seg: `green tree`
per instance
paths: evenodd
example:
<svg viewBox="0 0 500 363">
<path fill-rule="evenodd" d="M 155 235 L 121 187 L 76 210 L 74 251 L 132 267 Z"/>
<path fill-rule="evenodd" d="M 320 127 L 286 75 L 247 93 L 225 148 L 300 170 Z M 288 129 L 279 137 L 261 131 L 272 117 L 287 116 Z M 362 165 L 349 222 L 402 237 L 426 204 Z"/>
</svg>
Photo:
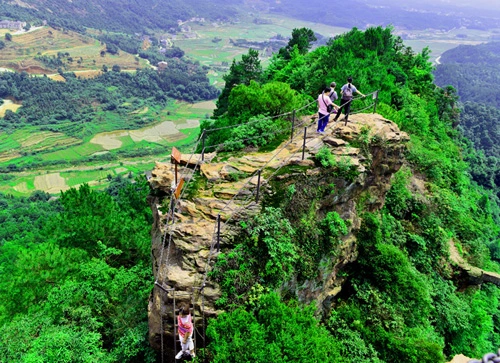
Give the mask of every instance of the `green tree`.
<svg viewBox="0 0 500 363">
<path fill-rule="evenodd" d="M 300 55 L 306 54 L 312 46 L 312 45 L 317 39 L 314 33 L 311 29 L 303 27 L 305 28 L 294 28 L 292 32 L 292 36 L 288 43 L 286 47 L 279 49 L 279 55 L 283 58 L 287 60 L 291 59 L 292 50 L 296 47 Z"/>
<path fill-rule="evenodd" d="M 258 296 L 255 308 L 250 311 L 240 308 L 230 312 L 221 314 L 217 319 L 211 320 L 207 329 L 207 336 L 211 339 L 208 349 L 213 357 L 212 362 L 255 362 L 259 363 L 269 362 L 271 356 L 273 362 L 338 362 L 342 361 L 337 342 L 331 338 L 327 331 L 314 317 L 314 310 L 313 306 L 303 307 L 294 302 L 288 304 L 282 303 L 277 294 L 271 293 Z"/>
<path fill-rule="evenodd" d="M 5 36 L 5 40 L 8 41 L 12 41 L 12 37 L 11 33 L 6 33 Z"/>
<path fill-rule="evenodd" d="M 237 62 L 234 58 L 229 71 L 223 78 L 225 82 L 225 86 L 216 103 L 217 107 L 214 111 L 214 117 L 219 117 L 227 112 L 229 105 L 229 96 L 232 90 L 235 86 L 240 84 L 249 85 L 251 80 L 259 81 L 262 74 L 262 68 L 258 51 L 250 48 L 248 54 L 242 55 L 242 60 Z"/>
<path fill-rule="evenodd" d="M 110 44 L 106 44 L 106 52 L 107 52 L 114 55 L 118 54 L 119 50 L 119 49 L 115 44 L 109 43 Z"/>
</svg>

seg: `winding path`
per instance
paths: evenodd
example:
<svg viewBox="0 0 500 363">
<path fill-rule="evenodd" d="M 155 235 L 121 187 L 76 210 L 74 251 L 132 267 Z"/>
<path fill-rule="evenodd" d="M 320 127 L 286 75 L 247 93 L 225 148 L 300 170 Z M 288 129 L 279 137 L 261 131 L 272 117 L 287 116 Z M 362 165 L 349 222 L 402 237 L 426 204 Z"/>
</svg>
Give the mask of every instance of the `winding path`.
<svg viewBox="0 0 500 363">
<path fill-rule="evenodd" d="M 473 284 L 481 284 L 484 282 L 489 282 L 494 284 L 500 287 L 500 274 L 493 272 L 486 271 L 477 267 L 471 265 L 462 258 L 459 253 L 455 245 L 454 241 L 450 238 L 449 245 L 450 259 L 461 269 L 468 275 L 470 279 Z"/>
</svg>

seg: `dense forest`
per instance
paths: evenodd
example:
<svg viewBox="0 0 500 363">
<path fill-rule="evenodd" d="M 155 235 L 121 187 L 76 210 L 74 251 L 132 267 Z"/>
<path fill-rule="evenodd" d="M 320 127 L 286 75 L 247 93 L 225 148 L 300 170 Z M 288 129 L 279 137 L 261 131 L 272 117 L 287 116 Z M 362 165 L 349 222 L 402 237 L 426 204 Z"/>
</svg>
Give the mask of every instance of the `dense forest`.
<svg viewBox="0 0 500 363">
<path fill-rule="evenodd" d="M 184 21 L 194 17 L 204 17 L 207 21 L 218 19 L 228 21 L 235 18 L 237 11 L 237 6 L 243 2 L 239 0 L 217 0 L 220 6 L 214 7 L 210 0 L 186 0 L 182 2 L 163 2 L 156 0 L 143 0 L 139 2 L 130 0 L 122 1 L 82 1 L 32 0 L 26 1 L 21 4 L 4 0 L 0 0 L 0 12 L 6 19 L 30 22 L 36 25 L 41 24 L 44 19 L 50 26 L 84 32 L 89 28 L 132 34 L 136 32 L 148 33 L 154 30 L 168 30 L 173 27 L 174 31 L 178 28 L 178 20 Z"/>
<path fill-rule="evenodd" d="M 63 192 L 57 200 L 40 191 L 27 198 L 17 198 L 0 194 L 0 218 L 2 226 L 0 236 L 0 362 L 154 362 L 154 356 L 145 339 L 147 332 L 147 299 L 152 281 L 150 261 L 150 242 L 151 212 L 144 201 L 150 190 L 144 177 L 133 183 L 128 179 L 115 178 L 106 191 L 93 191 L 87 186 Z"/>
<path fill-rule="evenodd" d="M 499 160 L 500 130 L 499 126 L 500 114 L 500 42 L 491 42 L 473 46 L 462 45 L 447 51 L 441 57 L 440 63 L 434 72 L 437 86 L 452 85 L 456 90 L 460 100 L 463 102 L 460 127 L 467 139 L 471 141 L 473 146 L 479 153 L 467 156 L 472 168 L 471 172 L 474 180 L 483 186 L 494 191 L 500 198 L 500 164 Z"/>
<path fill-rule="evenodd" d="M 449 240 L 457 241 L 464 259 L 478 267 L 500 273 L 499 210 L 487 191 L 471 181 L 469 164 L 463 160 L 462 154 L 477 155 L 456 127 L 460 117 L 456 107 L 458 97 L 453 88 L 435 87 L 428 48 L 417 54 L 386 28 L 376 27 L 362 31 L 354 29 L 311 51 L 312 33 L 306 28 L 295 31 L 287 47 L 274 55 L 268 67 L 263 67 L 253 50 L 232 64 L 212 120 L 205 121 L 201 128 L 222 127 L 261 116 L 274 116 L 315 99 L 320 91 L 333 80 L 340 84 L 350 75 L 363 93 L 380 90 L 377 112 L 394 122 L 411 137 L 406 154 L 407 163 L 395 176 L 384 207 L 375 213 L 358 206 L 363 220 L 357 236 L 358 260 L 340 271 L 346 282 L 332 309 L 322 315 L 311 305 L 304 306 L 290 287 L 319 277 L 320 266 L 333 255 L 348 222 L 332 211 L 322 211 L 322 218 L 316 219 L 315 208 L 331 192 L 305 180 L 286 191 L 282 182 L 272 187 L 287 198 L 264 198 L 262 212 L 242 225 L 242 232 L 234 237 L 235 248 L 221 253 L 209 277 L 220 284 L 222 295 L 219 305 L 226 311 L 208 322 L 207 333 L 209 343 L 204 355 L 212 362 L 388 362 L 441 362 L 457 353 L 479 356 L 500 346 L 499 309 L 500 290 L 495 285 L 469 286 L 447 262 Z M 104 192 L 93 191 L 86 186 L 64 192 L 55 200 L 40 192 L 24 199 L 1 195 L 0 273 L 0 362 L 94 362 L 153 362 L 155 357 L 146 344 L 146 297 L 151 290 L 150 241 L 151 216 L 144 200 L 149 191 L 143 178 L 133 183 L 118 179 Z M 250 146 L 270 147 L 276 139 L 262 139 L 258 145 L 247 145 L 241 135 L 262 133 L 268 128 L 283 127 L 272 123 L 249 124 L 236 131 L 221 130 L 207 143 L 228 143 L 227 151 Z M 130 96 L 140 97 L 131 90 L 138 80 L 154 81 L 149 96 L 163 95 L 161 75 L 145 71 L 130 79 L 118 72 L 102 75 L 107 82 L 125 82 Z M 429 195 L 414 196 L 408 184 L 414 174 L 427 178 Z M 26 75 L 15 75 L 26 93 L 33 81 L 49 87 L 48 79 L 32 80 Z M 327 161 L 322 174 L 327 178 L 336 170 Z M 353 109 L 362 109 L 364 100 L 354 102 Z M 68 78 L 66 83 L 93 84 Z M 18 121 L 26 122 L 30 116 L 25 112 Z M 14 92 L 7 83 L 1 88 Z"/>
</svg>

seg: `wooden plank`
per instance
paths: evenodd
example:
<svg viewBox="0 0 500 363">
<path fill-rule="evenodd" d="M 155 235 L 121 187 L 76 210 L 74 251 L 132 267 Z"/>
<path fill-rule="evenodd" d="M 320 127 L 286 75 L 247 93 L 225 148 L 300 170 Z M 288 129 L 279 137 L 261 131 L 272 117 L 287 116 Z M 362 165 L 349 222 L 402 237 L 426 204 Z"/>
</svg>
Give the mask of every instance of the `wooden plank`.
<svg viewBox="0 0 500 363">
<path fill-rule="evenodd" d="M 181 160 L 181 153 L 177 148 L 173 147 L 172 150 L 171 158 L 171 162 L 174 163 L 179 164 Z"/>
<path fill-rule="evenodd" d="M 184 183 L 184 179 L 182 178 L 181 178 L 177 186 L 174 194 L 176 199 L 178 199 L 181 193 L 182 188 Z"/>
</svg>

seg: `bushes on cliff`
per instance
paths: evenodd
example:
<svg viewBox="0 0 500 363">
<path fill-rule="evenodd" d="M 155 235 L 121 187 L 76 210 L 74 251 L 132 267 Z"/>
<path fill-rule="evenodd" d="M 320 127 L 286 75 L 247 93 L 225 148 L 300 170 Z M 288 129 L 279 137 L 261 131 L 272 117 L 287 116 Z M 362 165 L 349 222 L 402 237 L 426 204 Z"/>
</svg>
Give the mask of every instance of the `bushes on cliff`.
<svg viewBox="0 0 500 363">
<path fill-rule="evenodd" d="M 321 326 L 314 317 L 314 306 L 302 306 L 295 302 L 283 303 L 277 294 L 269 293 L 260 296 L 254 309 L 248 311 L 242 308 L 222 314 L 216 320 L 212 322 L 207 330 L 207 335 L 210 340 L 208 350 L 213 357 L 212 362 L 217 363 L 233 363 L 247 362 L 266 363 L 270 361 L 282 363 L 289 362 L 329 362 L 333 363 L 343 361 L 339 353 L 339 345 L 330 335 L 325 327 Z"/>
<path fill-rule="evenodd" d="M 144 177 L 133 183 L 113 189 L 113 197 L 104 192 L 95 191 L 86 186 L 64 192 L 58 200 L 49 201 L 39 193 L 29 198 L 0 197 L 2 228 L 0 234 L 0 270 L 4 278 L 0 279 L 0 362 L 54 361 L 61 362 L 129 362 L 133 361 L 152 362 L 154 358 L 145 338 L 147 331 L 147 299 L 152 283 L 149 255 L 151 214 L 144 200 L 149 191 Z"/>
<path fill-rule="evenodd" d="M 220 284 L 223 293 L 219 304 L 227 306 L 244 300 L 244 295 L 254 283 L 259 282 L 271 287 L 276 287 L 288 280 L 293 272 L 298 257 L 297 249 L 292 240 L 295 231 L 284 217 L 279 209 L 271 208 L 266 208 L 262 213 L 255 216 L 251 221 L 243 224 L 242 232 L 237 240 L 238 244 L 234 250 L 226 254 L 219 255 L 216 265 L 210 274 L 212 278 Z"/>
</svg>

